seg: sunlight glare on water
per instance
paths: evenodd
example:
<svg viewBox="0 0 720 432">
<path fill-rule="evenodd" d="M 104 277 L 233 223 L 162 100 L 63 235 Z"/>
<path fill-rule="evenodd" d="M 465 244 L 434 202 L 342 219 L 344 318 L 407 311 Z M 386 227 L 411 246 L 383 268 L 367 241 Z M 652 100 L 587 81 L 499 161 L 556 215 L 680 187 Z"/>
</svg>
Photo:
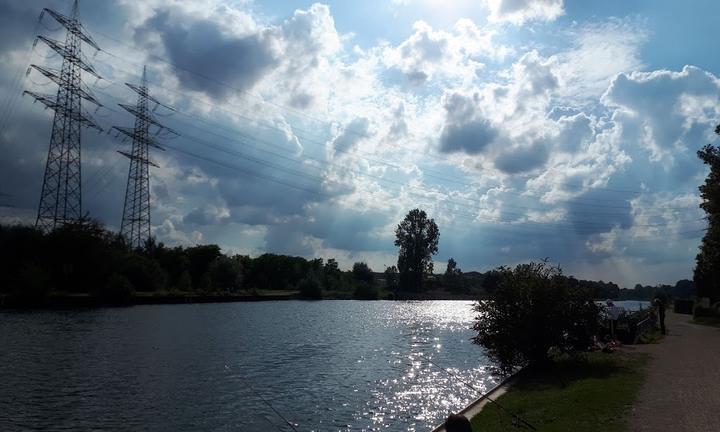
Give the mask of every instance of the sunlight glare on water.
<svg viewBox="0 0 720 432">
<path fill-rule="evenodd" d="M 262 401 L 262 397 L 302 431 L 372 430 L 403 431 L 425 431 L 440 423 L 449 413 L 458 411 L 480 395 L 461 382 L 465 381 L 482 392 L 495 384 L 481 349 L 472 343 L 472 302 L 462 301 L 387 302 L 343 301 L 303 302 L 302 301 L 222 304 L 143 306 L 129 308 L 25 313 L 0 313 L 0 344 L 6 348 L 0 351 L 0 411 L 0 430 L 48 429 L 57 430 L 232 430 L 263 431 L 287 428 L 282 419 Z M 429 361 L 434 362 L 457 375 L 455 379 Z"/>
</svg>

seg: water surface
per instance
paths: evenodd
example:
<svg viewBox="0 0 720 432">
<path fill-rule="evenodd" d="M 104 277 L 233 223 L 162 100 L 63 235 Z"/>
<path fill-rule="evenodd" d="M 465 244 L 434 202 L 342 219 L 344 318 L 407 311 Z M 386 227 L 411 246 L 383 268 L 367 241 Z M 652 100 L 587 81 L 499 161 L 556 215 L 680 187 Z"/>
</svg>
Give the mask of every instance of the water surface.
<svg viewBox="0 0 720 432">
<path fill-rule="evenodd" d="M 449 412 L 458 410 L 479 396 L 460 382 L 467 381 L 481 391 L 494 385 L 481 349 L 470 342 L 473 313 L 469 301 L 398 302 L 330 301 L 313 302 L 287 301 L 282 302 L 143 306 L 76 311 L 0 312 L 0 430 L 80 430 L 257 431 L 290 430 L 262 399 L 297 425 L 300 431 L 369 430 L 406 431 L 427 430 L 441 421 Z M 429 359 L 458 375 L 458 380 L 430 363 Z"/>
</svg>

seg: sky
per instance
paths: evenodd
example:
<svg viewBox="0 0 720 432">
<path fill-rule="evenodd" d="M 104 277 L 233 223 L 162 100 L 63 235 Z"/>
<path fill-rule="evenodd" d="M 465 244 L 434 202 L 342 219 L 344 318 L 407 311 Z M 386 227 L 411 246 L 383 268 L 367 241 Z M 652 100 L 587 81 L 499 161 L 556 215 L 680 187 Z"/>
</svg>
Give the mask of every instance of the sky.
<svg viewBox="0 0 720 432">
<path fill-rule="evenodd" d="M 713 129 L 720 120 L 720 60 L 711 41 L 720 40 L 720 30 L 712 20 L 720 14 L 720 2 L 656 0 L 586 2 L 578 0 L 408 0 L 319 3 L 275 0 L 142 1 L 103 0 L 80 2 L 80 19 L 101 50 L 83 46 L 84 58 L 96 67 L 102 80 L 85 74 L 82 81 L 104 107 L 83 106 L 107 132 L 113 125 L 132 127 L 133 118 L 116 104 L 137 101 L 124 83 L 139 83 L 142 67 L 147 64 L 150 94 L 168 106 L 155 106 L 156 118 L 181 134 L 177 137 L 158 136 L 167 151 L 152 150 L 151 190 L 153 235 L 168 245 L 220 244 L 224 252 L 257 255 L 268 252 L 337 259 L 344 269 L 364 260 L 377 272 L 397 262 L 394 229 L 409 209 L 422 208 L 441 230 L 436 272 L 452 257 L 465 272 L 547 258 L 577 277 L 617 282 L 620 286 L 667 283 L 690 277 L 705 224 L 697 188 L 707 174 L 695 151 L 714 140 Z M 72 4 L 66 0 L 12 0 L 0 5 L 0 223 L 35 223 L 53 113 L 21 93 L 24 89 L 54 95 L 57 86 L 36 71 L 25 73 L 31 63 L 59 70 L 62 59 L 42 43 L 32 44 L 38 34 L 63 41 L 63 28 L 48 15 L 37 19 L 45 6 L 67 15 Z M 129 162 L 117 152 L 131 145 L 111 133 L 82 131 L 83 210 L 115 231 L 120 225 Z"/>
</svg>

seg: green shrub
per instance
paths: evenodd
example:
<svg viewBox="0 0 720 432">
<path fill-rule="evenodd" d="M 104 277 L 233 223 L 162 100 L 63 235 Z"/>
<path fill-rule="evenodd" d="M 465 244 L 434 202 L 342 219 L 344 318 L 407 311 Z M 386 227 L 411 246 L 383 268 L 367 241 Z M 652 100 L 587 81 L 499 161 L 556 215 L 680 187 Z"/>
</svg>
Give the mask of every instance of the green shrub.
<svg viewBox="0 0 720 432">
<path fill-rule="evenodd" d="M 706 307 L 703 307 L 697 304 L 693 310 L 693 313 L 694 317 L 720 317 L 720 315 L 715 309 Z"/>
<path fill-rule="evenodd" d="M 498 268 L 498 283 L 489 300 L 477 302 L 474 308 L 478 314 L 473 327 L 478 333 L 472 341 L 484 347 L 488 355 L 499 367 L 500 371 L 507 373 L 517 367 L 533 363 L 543 363 L 548 361 L 550 350 L 570 354 L 588 349 L 598 330 L 600 309 L 593 300 L 590 290 L 580 286 L 577 281 L 563 276 L 561 270 L 544 262 L 519 265 L 515 268 L 503 267 Z"/>
<path fill-rule="evenodd" d="M 300 293 L 301 297 L 309 299 L 322 299 L 322 288 L 319 280 L 315 274 L 311 272 L 305 278 L 301 280 L 298 286 Z"/>
<path fill-rule="evenodd" d="M 353 297 L 359 300 L 376 300 L 379 295 L 377 287 L 373 284 L 362 282 L 357 282 Z"/>
<path fill-rule="evenodd" d="M 165 272 L 156 261 L 145 256 L 135 253 L 127 255 L 124 259 L 121 272 L 137 291 L 152 292 L 165 289 L 166 285 L 167 277 Z"/>
<path fill-rule="evenodd" d="M 131 303 L 134 295 L 134 290 L 133 286 L 130 282 L 124 275 L 117 273 L 113 273 L 109 278 L 103 289 L 101 289 L 97 295 L 101 302 L 105 304 L 118 305 L 126 305 Z"/>
<path fill-rule="evenodd" d="M 33 304 L 42 303 L 46 300 L 47 296 L 50 291 L 50 277 L 44 269 L 33 263 L 28 262 L 21 265 L 13 282 L 11 293 L 23 303 Z"/>
<path fill-rule="evenodd" d="M 684 300 L 676 299 L 673 306 L 675 313 L 684 314 L 689 314 L 687 315 L 693 314 L 694 300 Z"/>
</svg>

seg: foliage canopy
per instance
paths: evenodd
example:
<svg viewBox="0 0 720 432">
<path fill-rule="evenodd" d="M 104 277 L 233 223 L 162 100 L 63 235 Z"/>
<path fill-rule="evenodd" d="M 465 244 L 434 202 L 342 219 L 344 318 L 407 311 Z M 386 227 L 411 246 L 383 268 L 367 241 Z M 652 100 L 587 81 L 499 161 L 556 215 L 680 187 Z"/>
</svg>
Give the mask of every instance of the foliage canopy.
<svg viewBox="0 0 720 432">
<path fill-rule="evenodd" d="M 696 258 L 696 266 L 694 270 L 694 280 L 698 296 L 710 298 L 712 302 L 720 301 L 720 148 L 708 144 L 698 151 L 698 157 L 711 169 L 704 184 L 699 187 L 702 200 L 700 207 L 706 212 L 708 223 L 708 229 L 702 241 L 699 252 Z M 720 124 L 715 131 L 720 136 Z"/>
<path fill-rule="evenodd" d="M 428 218 L 424 211 L 417 209 L 412 209 L 405 217 L 397 227 L 395 244 L 399 249 L 397 268 L 399 273 L 400 290 L 419 292 L 423 289 L 424 276 L 432 273 L 433 269 L 432 255 L 436 254 L 438 250 L 439 230 L 434 220 Z"/>
<path fill-rule="evenodd" d="M 478 313 L 472 328 L 478 332 L 472 342 L 483 346 L 502 372 L 511 372 L 514 368 L 532 363 L 543 363 L 548 359 L 551 350 L 570 354 L 584 350 L 589 346 L 598 328 L 600 308 L 593 300 L 591 291 L 579 284 L 577 280 L 563 276 L 561 269 L 544 262 L 517 265 L 515 268 L 503 267 L 497 268 L 498 284 L 489 299 L 475 303 L 474 309 Z"/>
</svg>

